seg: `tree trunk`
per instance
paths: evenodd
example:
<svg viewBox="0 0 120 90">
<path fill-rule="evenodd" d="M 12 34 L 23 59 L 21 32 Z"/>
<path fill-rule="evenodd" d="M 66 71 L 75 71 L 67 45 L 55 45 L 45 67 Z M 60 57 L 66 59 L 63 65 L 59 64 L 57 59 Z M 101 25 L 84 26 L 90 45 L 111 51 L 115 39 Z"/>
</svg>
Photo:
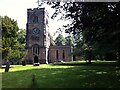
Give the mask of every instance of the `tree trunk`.
<svg viewBox="0 0 120 90">
<path fill-rule="evenodd" d="M 89 60 L 88 64 L 93 64 L 91 62 L 92 58 L 92 54 L 91 51 L 89 51 L 88 56 L 88 62 Z"/>
<path fill-rule="evenodd" d="M 0 60 L 0 69 L 2 66 L 2 62 Z"/>
<path fill-rule="evenodd" d="M 118 62 L 120 66 L 120 41 L 119 41 L 118 42 Z M 118 36 L 118 41 L 119 39 L 120 37 L 119 33 Z"/>
<path fill-rule="evenodd" d="M 91 61 L 91 57 L 89 57 L 88 60 L 89 61 L 88 64 L 92 64 Z"/>
<path fill-rule="evenodd" d="M 5 69 L 5 72 L 9 72 L 10 64 L 10 63 L 11 62 L 7 61 Z"/>
<path fill-rule="evenodd" d="M 120 65 L 120 46 L 118 47 L 118 63 Z M 120 44 L 119 44 L 120 45 Z"/>
<path fill-rule="evenodd" d="M 118 62 L 120 65 L 120 49 L 118 52 Z"/>
<path fill-rule="evenodd" d="M 2 54 L 0 50 L 0 69 L 2 66 Z"/>
</svg>

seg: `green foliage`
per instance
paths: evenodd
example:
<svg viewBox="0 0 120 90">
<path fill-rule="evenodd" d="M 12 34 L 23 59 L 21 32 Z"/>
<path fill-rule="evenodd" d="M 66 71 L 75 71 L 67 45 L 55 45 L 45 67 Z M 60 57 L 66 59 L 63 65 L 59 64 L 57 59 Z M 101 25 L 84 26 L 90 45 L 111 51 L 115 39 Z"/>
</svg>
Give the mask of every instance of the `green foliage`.
<svg viewBox="0 0 120 90">
<path fill-rule="evenodd" d="M 23 30 L 19 30 L 18 26 L 17 21 L 15 21 L 7 16 L 4 16 L 2 19 L 2 59 L 5 60 L 10 60 L 19 59 L 23 59 L 26 54 L 27 53 L 22 50 L 24 50 L 25 42 L 18 42 L 17 40 L 20 38 L 25 38 L 25 32 Z"/>
<path fill-rule="evenodd" d="M 60 46 L 61 45 L 74 46 L 74 40 L 73 36 L 70 35 L 65 37 L 65 39 L 62 34 L 59 34 L 58 37 L 56 37 L 55 41 L 54 41 L 56 45 Z"/>
<path fill-rule="evenodd" d="M 24 29 L 20 29 L 18 33 L 18 37 L 17 42 L 18 40 L 21 44 L 25 44 L 25 36 L 26 30 Z"/>
<path fill-rule="evenodd" d="M 65 15 L 62 15 L 62 19 L 71 19 L 73 20 L 72 24 L 67 25 L 66 28 L 67 26 L 66 32 L 71 33 L 75 36 L 75 39 L 79 38 L 80 39 L 79 37 L 82 36 L 83 43 L 90 47 L 92 47 L 95 52 L 96 52 L 96 57 L 97 55 L 102 56 L 100 55 L 104 56 L 107 53 L 114 53 L 114 54 L 118 53 L 120 60 L 120 39 L 119 41 L 120 35 L 120 3 L 118 2 L 108 2 L 100 3 L 96 2 L 92 3 L 86 2 L 87 3 L 75 2 L 66 2 L 61 4 L 60 2 L 46 2 L 53 8 L 56 10 L 52 17 L 53 18 L 57 16 L 61 11 L 62 10 L 64 10 L 66 12 Z M 77 40 L 76 44 L 78 44 L 80 40 Z M 78 45 L 80 49 L 82 47 Z"/>
<path fill-rule="evenodd" d="M 74 38 L 70 35 L 66 37 L 65 38 L 66 42 L 65 40 L 65 45 L 72 46 L 74 46 Z"/>
<path fill-rule="evenodd" d="M 13 20 L 7 16 L 3 16 L 5 17 L 2 19 L 2 36 L 6 38 L 7 36 L 7 38 L 14 37 L 15 40 L 17 37 L 17 33 L 19 29 L 17 23 L 18 22 Z"/>
<path fill-rule="evenodd" d="M 61 45 L 65 45 L 65 37 L 64 39 L 63 35 L 59 34 L 57 38 L 56 36 L 55 43 L 56 45 L 60 46 Z"/>
</svg>

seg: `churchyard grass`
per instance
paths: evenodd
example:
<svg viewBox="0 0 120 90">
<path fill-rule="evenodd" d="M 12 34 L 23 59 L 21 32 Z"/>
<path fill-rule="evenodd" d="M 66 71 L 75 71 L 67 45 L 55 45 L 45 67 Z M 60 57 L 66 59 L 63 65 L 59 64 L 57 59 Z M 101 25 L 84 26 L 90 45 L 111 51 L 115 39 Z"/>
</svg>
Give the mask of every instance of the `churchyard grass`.
<svg viewBox="0 0 120 90">
<path fill-rule="evenodd" d="M 24 66 L 20 65 L 11 65 L 9 72 L 4 72 L 4 69 L 0 69 L 0 72 L 2 72 L 2 88 L 31 88 L 32 86 L 32 78 L 33 74 L 35 75 L 36 87 L 41 88 L 120 88 L 120 68 L 118 67 L 116 62 L 112 61 L 93 61 L 91 65 L 90 64 L 86 64 L 85 61 L 77 61 L 73 62 L 69 62 L 60 64 L 54 64 L 56 65 L 50 64 L 43 64 L 39 66 L 28 65 Z"/>
</svg>

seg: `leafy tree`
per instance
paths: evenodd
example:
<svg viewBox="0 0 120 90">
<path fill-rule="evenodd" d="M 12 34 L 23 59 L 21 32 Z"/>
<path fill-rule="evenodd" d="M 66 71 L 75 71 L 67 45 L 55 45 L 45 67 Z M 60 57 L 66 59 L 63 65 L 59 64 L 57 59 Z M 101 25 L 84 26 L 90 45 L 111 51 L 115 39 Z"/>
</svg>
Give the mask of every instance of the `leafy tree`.
<svg viewBox="0 0 120 90">
<path fill-rule="evenodd" d="M 18 40 L 21 44 L 25 44 L 25 35 L 26 31 L 25 33 L 26 30 L 24 29 L 20 29 L 18 33 L 18 37 L 17 42 Z"/>
<path fill-rule="evenodd" d="M 73 20 L 72 24 L 65 26 L 69 29 L 66 29 L 66 32 L 73 33 L 76 37 L 80 37 L 78 36 L 82 35 L 83 42 L 89 47 L 92 47 L 97 54 L 100 55 L 104 55 L 107 53 L 111 52 L 116 54 L 116 52 L 119 58 L 119 62 L 120 60 L 120 39 L 119 41 L 120 35 L 120 3 L 118 2 L 112 2 L 96 3 L 98 2 L 91 3 L 85 2 L 87 3 L 75 2 L 70 2 L 62 3 L 62 4 L 59 2 L 46 2 L 50 5 L 56 10 L 52 17 L 54 18 L 55 17 L 60 13 L 61 13 L 61 10 L 65 11 L 66 13 L 67 14 L 63 15 L 63 19 L 71 19 Z"/>
<path fill-rule="evenodd" d="M 118 36 L 120 33 L 116 33 L 120 30 L 118 30 L 119 26 L 118 26 L 120 23 L 120 21 L 116 19 L 119 19 L 119 15 L 116 15 L 120 13 L 118 12 L 119 8 L 119 3 L 95 3 L 89 4 L 91 3 L 86 3 L 84 4 L 83 5 L 83 10 L 82 8 L 83 13 L 81 15 L 81 21 L 83 25 L 82 32 L 84 38 L 86 43 L 90 46 L 92 46 L 96 49 L 96 53 L 102 54 L 105 55 L 107 53 L 111 52 L 115 53 L 119 52 L 119 41 Z M 83 17 L 85 18 L 82 18 Z"/>
<path fill-rule="evenodd" d="M 69 35 L 70 36 L 65 37 L 65 45 L 75 46 L 74 45 L 74 38 L 73 37 Z"/>
<path fill-rule="evenodd" d="M 18 26 L 17 21 L 16 21 L 12 19 L 7 16 L 4 16 L 2 19 L 2 56 L 3 60 L 11 60 L 9 61 L 16 59 L 22 59 L 26 54 L 26 52 L 23 52 L 24 48 L 24 44 L 17 41 L 19 39 L 17 38 L 23 37 L 20 35 L 22 35 L 19 30 Z"/>
<path fill-rule="evenodd" d="M 56 45 L 60 46 L 61 45 L 65 45 L 65 37 L 64 39 L 63 35 L 59 34 L 57 38 L 56 36 L 55 43 Z"/>
</svg>

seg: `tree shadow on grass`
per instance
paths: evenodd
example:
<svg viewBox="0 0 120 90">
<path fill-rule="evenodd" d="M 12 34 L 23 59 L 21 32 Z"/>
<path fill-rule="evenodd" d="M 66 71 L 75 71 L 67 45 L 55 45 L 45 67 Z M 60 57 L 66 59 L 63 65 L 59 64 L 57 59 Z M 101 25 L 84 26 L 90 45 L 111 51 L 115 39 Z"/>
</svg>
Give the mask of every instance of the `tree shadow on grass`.
<svg viewBox="0 0 120 90">
<path fill-rule="evenodd" d="M 84 62 L 80 63 L 82 62 L 79 62 L 75 63 L 62 63 L 50 64 L 54 66 L 56 65 L 59 66 L 102 66 L 100 67 L 104 66 L 108 67 L 106 66 L 118 66 L 118 63 L 116 62 L 106 62 L 100 63 L 102 62 L 99 63 L 93 62 L 90 64 L 85 62 L 83 63 Z"/>
<path fill-rule="evenodd" d="M 113 68 L 108 66 L 107 68 L 103 66 L 102 68 L 98 66 L 98 67 L 91 66 L 87 66 L 87 67 L 83 65 L 82 67 L 78 67 L 74 66 L 75 67 L 64 68 L 60 67 L 58 68 L 41 68 L 26 70 L 17 71 L 13 72 L 3 73 L 2 82 L 3 88 L 32 88 L 30 89 L 39 88 L 120 88 L 120 79 L 116 76 L 115 71 Z M 35 76 L 35 83 L 32 82 L 32 77 L 33 73 Z M 107 73 L 104 73 L 105 72 Z"/>
</svg>

